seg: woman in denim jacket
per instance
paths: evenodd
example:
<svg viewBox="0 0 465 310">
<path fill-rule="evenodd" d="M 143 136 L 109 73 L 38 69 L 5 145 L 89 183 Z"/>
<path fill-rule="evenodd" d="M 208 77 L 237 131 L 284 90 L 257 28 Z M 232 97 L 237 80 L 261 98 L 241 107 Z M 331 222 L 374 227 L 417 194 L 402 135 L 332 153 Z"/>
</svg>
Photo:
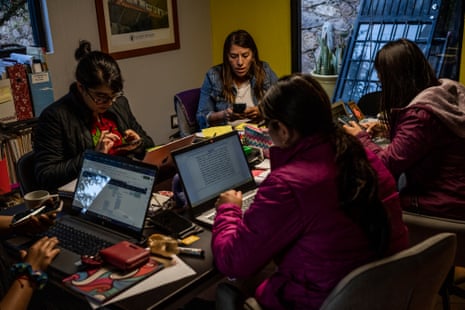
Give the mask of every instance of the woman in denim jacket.
<svg viewBox="0 0 465 310">
<path fill-rule="evenodd" d="M 233 121 L 239 119 L 249 119 L 255 122 L 260 121 L 261 117 L 257 106 L 266 91 L 271 85 L 277 81 L 277 76 L 266 62 L 260 61 L 257 47 L 251 35 L 244 30 L 238 30 L 229 34 L 225 41 L 223 51 L 223 63 L 210 68 L 207 73 L 201 88 L 201 92 L 197 114 L 197 118 L 200 129 L 217 125 L 224 125 L 229 121 Z M 242 113 L 234 113 L 232 107 L 232 103 L 246 103 L 246 110 Z"/>
</svg>

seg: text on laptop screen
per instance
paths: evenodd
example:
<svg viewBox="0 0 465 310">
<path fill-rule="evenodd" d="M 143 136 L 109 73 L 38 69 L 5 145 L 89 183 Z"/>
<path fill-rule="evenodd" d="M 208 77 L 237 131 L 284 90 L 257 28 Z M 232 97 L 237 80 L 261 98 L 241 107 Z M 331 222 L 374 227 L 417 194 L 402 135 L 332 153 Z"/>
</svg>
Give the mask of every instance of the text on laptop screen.
<svg viewBox="0 0 465 310">
<path fill-rule="evenodd" d="M 149 202 L 151 198 L 153 185 L 155 180 L 156 168 L 145 167 L 130 160 L 123 160 L 115 156 L 92 152 L 86 152 L 84 158 L 81 170 L 76 187 L 73 202 L 73 210 L 79 210 L 82 214 L 108 221 L 111 225 L 135 229 L 133 230 L 137 231 L 144 227 L 143 226 Z"/>
<path fill-rule="evenodd" d="M 176 163 L 191 205 L 193 208 L 215 197 L 220 193 L 227 190 L 237 188 L 245 184 L 250 183 L 253 179 L 239 139 L 237 135 L 230 135 L 224 139 L 219 139 L 211 143 L 204 143 L 199 147 L 194 147 L 185 152 L 175 154 Z"/>
</svg>

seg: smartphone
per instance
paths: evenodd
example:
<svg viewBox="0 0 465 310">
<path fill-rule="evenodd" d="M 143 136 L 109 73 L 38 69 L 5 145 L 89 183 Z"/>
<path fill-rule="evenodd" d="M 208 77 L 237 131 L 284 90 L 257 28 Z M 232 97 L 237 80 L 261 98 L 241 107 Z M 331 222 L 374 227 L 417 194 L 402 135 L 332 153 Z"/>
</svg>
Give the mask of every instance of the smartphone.
<svg viewBox="0 0 465 310">
<path fill-rule="evenodd" d="M 125 141 L 127 142 L 122 144 L 121 144 L 114 147 L 116 149 L 124 147 L 134 145 L 136 145 L 142 142 L 141 141 L 140 139 L 138 140 Z"/>
<path fill-rule="evenodd" d="M 24 223 L 28 221 L 32 216 L 39 216 L 43 214 L 49 215 L 50 214 L 61 211 L 63 206 L 63 200 L 59 199 L 60 200 L 48 199 L 38 207 L 32 209 L 28 209 L 22 212 L 15 214 L 11 223 L 13 227 Z"/>
<path fill-rule="evenodd" d="M 177 237 L 185 235 L 188 232 L 196 228 L 196 225 L 189 220 L 174 212 L 170 210 L 161 210 L 154 214 L 150 219 L 153 224 L 159 228 L 160 228 L 168 233 Z"/>
<path fill-rule="evenodd" d="M 234 103 L 233 106 L 233 113 L 235 113 L 239 114 L 244 113 L 244 112 L 246 108 L 246 103 Z"/>
<path fill-rule="evenodd" d="M 349 125 L 350 127 L 350 123 L 349 123 L 352 119 L 350 117 L 346 116 L 339 116 L 338 118 L 338 122 L 343 125 Z"/>
</svg>

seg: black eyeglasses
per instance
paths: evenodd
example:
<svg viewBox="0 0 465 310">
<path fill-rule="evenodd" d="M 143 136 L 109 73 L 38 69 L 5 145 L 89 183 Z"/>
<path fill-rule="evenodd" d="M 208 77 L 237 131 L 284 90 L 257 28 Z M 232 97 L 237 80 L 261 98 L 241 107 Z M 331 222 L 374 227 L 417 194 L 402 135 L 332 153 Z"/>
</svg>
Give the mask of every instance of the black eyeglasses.
<svg viewBox="0 0 465 310">
<path fill-rule="evenodd" d="M 91 91 L 87 88 L 86 87 L 86 91 L 90 98 L 97 104 L 104 104 L 109 102 L 114 103 L 119 97 L 123 96 L 123 92 L 122 91 L 117 93 L 113 96 L 110 96 L 102 94 L 95 94 L 94 93 L 95 97 L 93 96 Z"/>
</svg>

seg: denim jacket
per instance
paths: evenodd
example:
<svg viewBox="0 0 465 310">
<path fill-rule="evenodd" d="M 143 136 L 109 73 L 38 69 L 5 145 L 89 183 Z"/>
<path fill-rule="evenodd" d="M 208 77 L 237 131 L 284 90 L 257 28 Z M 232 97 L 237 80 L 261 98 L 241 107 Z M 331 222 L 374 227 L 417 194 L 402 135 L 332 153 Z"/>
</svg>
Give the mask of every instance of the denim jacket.
<svg viewBox="0 0 465 310">
<path fill-rule="evenodd" d="M 200 129 L 210 127 L 206 116 L 211 112 L 215 112 L 225 110 L 229 107 L 231 103 L 227 102 L 223 95 L 223 84 L 221 74 L 222 63 L 209 69 L 202 85 L 198 109 L 197 112 L 197 119 Z M 266 62 L 263 62 L 263 68 L 265 72 L 265 78 L 263 86 L 264 91 L 268 90 L 278 79 L 276 75 L 271 68 Z M 255 87 L 256 78 L 252 77 L 251 82 L 251 88 Z M 255 106 L 258 105 L 258 99 L 253 95 L 253 101 Z"/>
</svg>

